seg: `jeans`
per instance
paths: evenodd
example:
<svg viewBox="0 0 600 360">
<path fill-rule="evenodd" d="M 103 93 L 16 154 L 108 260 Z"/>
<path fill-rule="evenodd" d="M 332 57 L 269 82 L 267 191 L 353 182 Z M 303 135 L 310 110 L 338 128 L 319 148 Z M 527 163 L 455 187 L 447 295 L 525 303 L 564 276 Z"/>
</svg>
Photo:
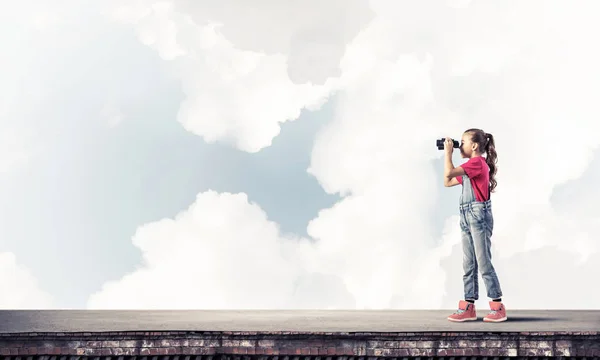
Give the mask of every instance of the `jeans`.
<svg viewBox="0 0 600 360">
<path fill-rule="evenodd" d="M 491 239 L 494 223 L 491 203 L 491 199 L 483 202 L 476 201 L 470 184 L 470 180 L 467 176 L 463 176 L 463 193 L 461 197 L 461 204 L 459 205 L 460 215 L 460 223 L 463 254 L 463 267 L 464 273 L 463 278 L 465 299 L 478 300 L 479 296 L 478 276 L 478 272 L 481 273 L 487 292 L 488 297 L 494 299 L 500 298 L 502 295 L 501 287 L 494 267 L 492 263 L 491 246 Z"/>
</svg>

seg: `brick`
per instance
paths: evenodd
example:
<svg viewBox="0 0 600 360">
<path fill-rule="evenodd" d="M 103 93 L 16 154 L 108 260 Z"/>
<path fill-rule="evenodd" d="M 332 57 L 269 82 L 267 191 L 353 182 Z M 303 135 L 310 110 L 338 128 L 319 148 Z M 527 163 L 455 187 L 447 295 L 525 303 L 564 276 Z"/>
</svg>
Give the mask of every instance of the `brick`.
<svg viewBox="0 0 600 360">
<path fill-rule="evenodd" d="M 274 347 L 275 345 L 275 344 L 274 340 L 259 340 L 258 342 L 258 346 L 261 347 Z"/>
<path fill-rule="evenodd" d="M 572 356 L 570 348 L 566 347 L 557 347 L 555 350 L 555 356 L 561 356 L 568 357 Z"/>
<path fill-rule="evenodd" d="M 138 346 L 138 341 L 132 340 L 121 340 L 119 343 L 119 347 L 124 348 L 133 348 Z"/>
<path fill-rule="evenodd" d="M 429 349 L 411 348 L 413 349 L 408 349 L 409 356 L 416 357 L 424 356 L 426 357 L 430 357 L 435 356 L 435 350 L 433 349 Z M 406 349 L 401 349 L 404 350 L 408 350 Z"/>
<path fill-rule="evenodd" d="M 233 348 L 232 351 L 233 354 L 247 354 L 247 349 L 243 347 L 237 346 Z"/>
<path fill-rule="evenodd" d="M 490 348 L 499 348 L 501 345 L 500 341 L 498 340 L 486 340 L 486 346 Z"/>
<path fill-rule="evenodd" d="M 392 356 L 406 357 L 410 355 L 410 353 L 408 349 L 396 349 L 395 352 L 396 353 Z"/>
<path fill-rule="evenodd" d="M 158 341 L 158 347 L 166 347 L 164 348 L 170 347 L 174 347 L 181 346 L 180 341 L 176 339 L 164 339 L 160 341 Z"/>
<path fill-rule="evenodd" d="M 223 340 L 222 341 L 222 346 L 227 348 L 231 348 L 235 347 L 239 345 L 239 341 L 233 340 L 225 339 Z"/>
<path fill-rule="evenodd" d="M 370 349 L 378 348 L 382 348 L 384 347 L 384 343 L 380 341 L 375 341 L 369 340 L 371 341 L 367 341 L 367 348 Z"/>
<path fill-rule="evenodd" d="M 148 348 L 152 348 L 157 346 L 159 344 L 154 344 L 156 343 L 152 340 L 143 339 L 141 343 L 141 347 Z"/>
<path fill-rule="evenodd" d="M 199 348 L 198 354 L 201 355 L 214 355 L 217 353 L 216 348 L 212 347 L 206 347 L 202 348 Z"/>
<path fill-rule="evenodd" d="M 500 351 L 500 356 L 516 357 L 517 355 L 517 349 L 515 348 L 508 348 Z"/>
<path fill-rule="evenodd" d="M 572 341 L 568 340 L 557 340 L 555 343 L 556 348 L 570 348 L 572 345 Z"/>
<path fill-rule="evenodd" d="M 103 341 L 102 343 L 102 347 L 105 348 L 109 348 L 118 347 L 119 345 L 119 341 Z"/>
<path fill-rule="evenodd" d="M 69 341 L 66 345 L 66 347 L 74 349 L 76 348 L 85 346 L 85 343 L 87 342 L 77 341 Z"/>
<path fill-rule="evenodd" d="M 546 341 L 538 341 L 536 345 L 537 348 L 550 349 L 552 348 L 552 344 L 550 342 Z"/>
<path fill-rule="evenodd" d="M 406 349 L 390 348 L 386 348 L 384 349 L 374 349 L 370 350 L 373 351 L 375 356 L 396 357 L 408 356 L 410 352 Z"/>
<path fill-rule="evenodd" d="M 200 347 L 205 346 L 205 341 L 201 339 L 192 339 L 188 340 L 188 346 L 193 347 Z"/>
<path fill-rule="evenodd" d="M 448 349 L 450 350 L 448 352 L 450 356 L 466 356 L 466 349 L 462 348 L 456 348 L 452 349 Z"/>
<path fill-rule="evenodd" d="M 433 348 L 434 346 L 434 342 L 432 341 L 417 341 L 416 343 L 416 347 L 418 348 L 422 348 L 426 349 Z"/>
<path fill-rule="evenodd" d="M 553 356 L 552 351 L 551 349 L 528 348 L 527 348 L 519 348 L 517 352 L 517 356 Z"/>
<path fill-rule="evenodd" d="M 414 348 L 417 346 L 417 342 L 415 341 L 400 341 L 399 343 L 399 347 L 402 348 Z"/>
<path fill-rule="evenodd" d="M 535 341 L 521 341 L 520 343 L 520 347 L 523 348 L 528 349 L 532 348 L 536 348 L 537 346 L 537 342 Z M 484 347 L 486 346 L 481 346 Z"/>
<path fill-rule="evenodd" d="M 140 351 L 138 348 L 123 348 L 123 356 L 138 356 Z"/>
<path fill-rule="evenodd" d="M 241 340 L 239 346 L 244 347 L 254 347 L 256 342 L 251 340 Z"/>
<path fill-rule="evenodd" d="M 349 356 L 354 355 L 354 349 L 350 347 L 340 347 L 336 348 L 337 355 L 344 355 Z"/>
<path fill-rule="evenodd" d="M 455 344 L 449 341 L 445 340 L 440 340 L 438 344 L 438 348 L 445 349 L 453 347 L 457 347 L 455 346 L 460 344 Z M 403 346 L 406 347 L 410 347 L 408 346 Z"/>
</svg>

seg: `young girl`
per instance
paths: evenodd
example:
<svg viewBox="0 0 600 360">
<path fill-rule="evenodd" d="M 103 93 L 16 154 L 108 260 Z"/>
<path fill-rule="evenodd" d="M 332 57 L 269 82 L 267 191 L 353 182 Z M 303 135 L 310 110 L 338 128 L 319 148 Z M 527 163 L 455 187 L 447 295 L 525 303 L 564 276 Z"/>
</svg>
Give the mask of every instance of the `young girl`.
<svg viewBox="0 0 600 360">
<path fill-rule="evenodd" d="M 486 287 L 488 297 L 492 299 L 489 303 L 491 312 L 482 319 L 487 322 L 501 322 L 507 320 L 505 307 L 501 301 L 502 292 L 496 272 L 491 261 L 491 238 L 493 227 L 493 219 L 490 196 L 497 184 L 495 179 L 497 158 L 493 136 L 479 129 L 469 129 L 464 132 L 459 149 L 462 157 L 469 159 L 466 163 L 455 168 L 452 163 L 453 141 L 449 138 L 445 139 L 445 169 L 444 186 L 449 187 L 462 184 L 462 192 L 459 205 L 461 234 L 463 251 L 463 264 L 464 300 L 459 301 L 458 311 L 448 317 L 448 320 L 458 322 L 477 320 L 474 301 L 479 298 L 478 279 L 478 271 L 480 271 Z M 486 157 L 481 156 L 485 151 Z"/>
</svg>

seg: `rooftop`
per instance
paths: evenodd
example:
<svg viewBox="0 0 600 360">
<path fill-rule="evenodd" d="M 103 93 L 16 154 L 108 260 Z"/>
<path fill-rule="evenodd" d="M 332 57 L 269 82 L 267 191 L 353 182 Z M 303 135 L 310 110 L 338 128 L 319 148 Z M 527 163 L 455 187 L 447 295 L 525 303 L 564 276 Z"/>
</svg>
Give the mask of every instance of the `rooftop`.
<svg viewBox="0 0 600 360">
<path fill-rule="evenodd" d="M 328 332 L 476 332 L 600 332 L 600 310 L 508 310 L 509 321 L 501 323 L 484 323 L 481 319 L 490 310 L 478 309 L 479 320 L 474 322 L 458 323 L 449 322 L 446 318 L 452 311 L 444 310 L 247 310 L 236 311 L 232 310 L 121 310 L 0 310 L 0 333 L 42 332 L 47 333 L 66 332 L 181 331 L 236 331 L 279 332 L 286 331 L 311 333 Z"/>
</svg>

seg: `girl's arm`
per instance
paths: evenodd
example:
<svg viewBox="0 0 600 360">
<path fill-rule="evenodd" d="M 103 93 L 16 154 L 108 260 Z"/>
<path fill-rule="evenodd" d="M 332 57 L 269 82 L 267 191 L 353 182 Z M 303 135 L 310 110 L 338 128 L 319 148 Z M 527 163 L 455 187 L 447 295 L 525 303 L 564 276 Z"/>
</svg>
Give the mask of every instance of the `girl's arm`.
<svg viewBox="0 0 600 360">
<path fill-rule="evenodd" d="M 454 186 L 460 184 L 456 178 L 457 176 L 461 176 L 465 174 L 464 170 L 461 166 L 454 168 L 452 161 L 452 155 L 453 149 L 452 144 L 452 140 L 446 137 L 445 148 L 445 155 L 444 186 L 449 187 Z"/>
<path fill-rule="evenodd" d="M 452 156 L 451 152 L 446 152 L 444 176 L 449 179 L 455 178 L 455 177 L 464 175 L 465 173 L 464 169 L 460 166 L 456 167 L 453 166 L 451 155 Z"/>
<path fill-rule="evenodd" d="M 450 187 L 455 186 L 460 184 L 456 177 L 450 178 L 445 177 L 444 180 L 444 186 L 446 187 Z"/>
</svg>

